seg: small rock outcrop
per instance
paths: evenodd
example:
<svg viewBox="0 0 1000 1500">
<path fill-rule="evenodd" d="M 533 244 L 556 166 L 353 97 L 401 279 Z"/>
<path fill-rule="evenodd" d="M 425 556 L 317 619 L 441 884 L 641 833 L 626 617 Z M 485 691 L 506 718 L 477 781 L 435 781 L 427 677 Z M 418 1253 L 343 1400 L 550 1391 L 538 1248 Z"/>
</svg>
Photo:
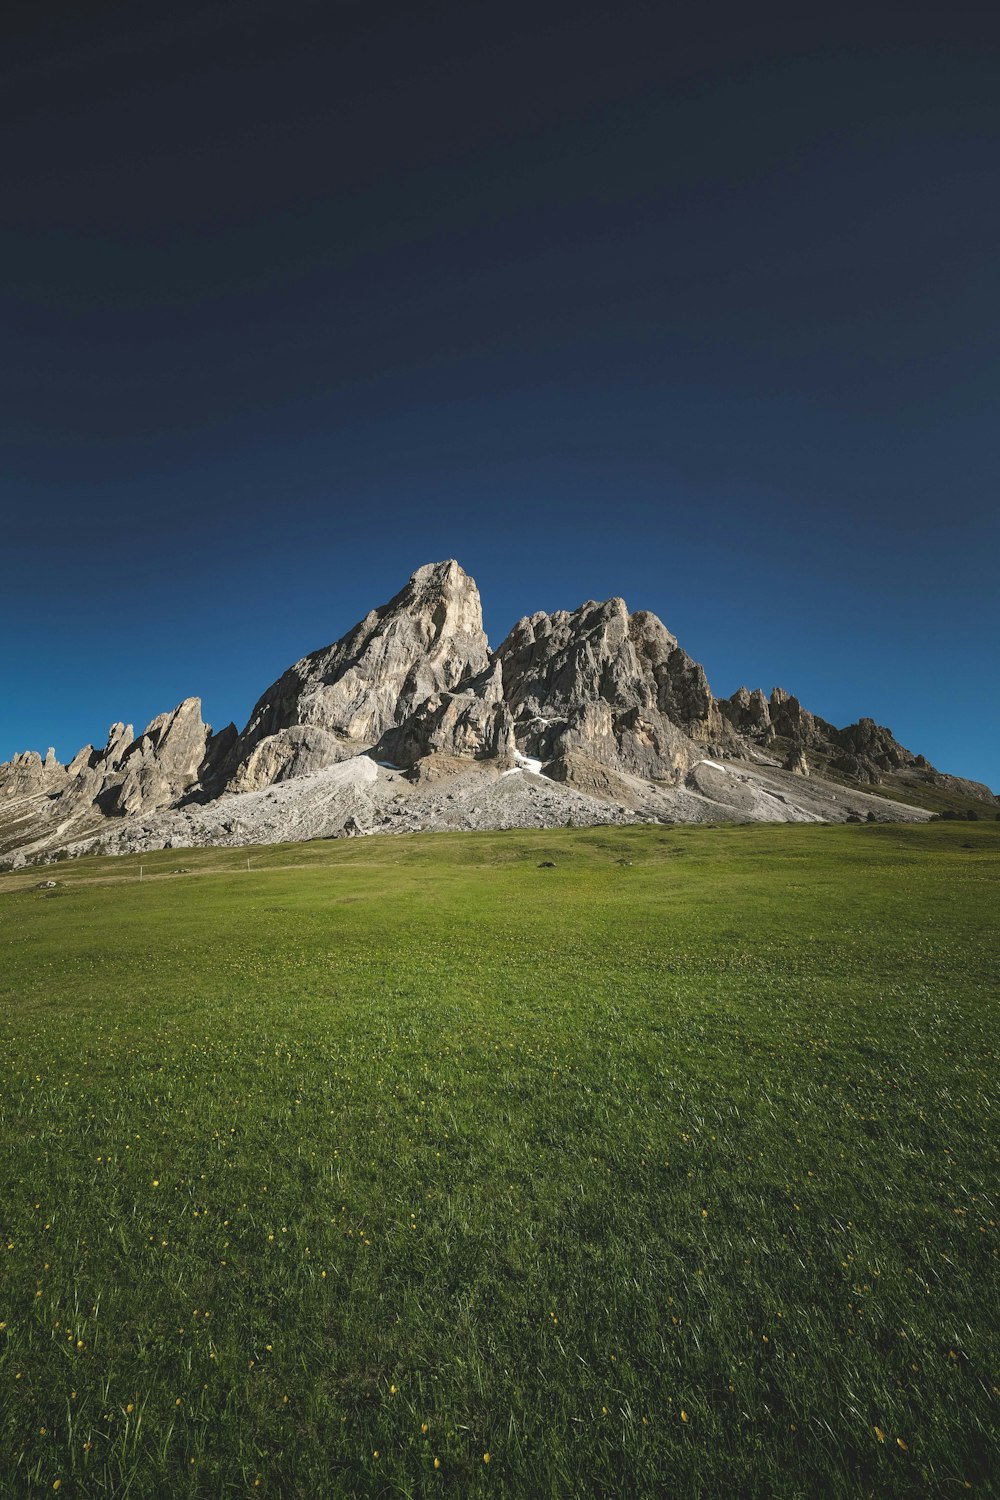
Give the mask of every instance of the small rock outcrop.
<svg viewBox="0 0 1000 1500">
<path fill-rule="evenodd" d="M 808 759 L 804 745 L 794 743 L 789 749 L 784 762 L 784 769 L 794 774 L 806 777 L 810 774 Z"/>
<path fill-rule="evenodd" d="M 883 773 L 917 765 L 922 762 L 920 769 L 934 770 L 924 758 L 915 756 L 896 741 L 890 729 L 877 724 L 870 718 L 863 718 L 841 730 L 832 729 L 830 736 L 832 754 L 831 767 L 858 780 L 878 785 Z"/>
<path fill-rule="evenodd" d="M 117 770 L 129 746 L 133 743 L 134 735 L 133 725 L 119 722 L 114 724 L 110 727 L 106 744 L 103 750 L 99 754 L 100 762 L 109 770 Z"/>
<path fill-rule="evenodd" d="M 766 740 L 774 735 L 768 700 L 761 689 L 749 690 L 742 685 L 729 699 L 718 700 L 719 711 L 737 733 Z"/>
<path fill-rule="evenodd" d="M 80 749 L 66 767 L 67 773 L 70 777 L 77 777 L 89 768 L 94 751 L 94 747 L 89 744 Z"/>
</svg>

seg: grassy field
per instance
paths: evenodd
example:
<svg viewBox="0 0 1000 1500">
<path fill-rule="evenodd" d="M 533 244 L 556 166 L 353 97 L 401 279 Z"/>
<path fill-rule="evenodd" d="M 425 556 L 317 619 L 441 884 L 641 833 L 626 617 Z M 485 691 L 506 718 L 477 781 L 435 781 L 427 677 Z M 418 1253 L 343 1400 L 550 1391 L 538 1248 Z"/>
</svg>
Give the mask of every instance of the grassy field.
<svg viewBox="0 0 1000 1500">
<path fill-rule="evenodd" d="M 252 851 L 182 851 L 131 861 L 95 860 L 0 879 L 0 1495 L 127 1496 L 910 1496 L 1000 1493 L 995 1443 L 1000 1402 L 1000 1142 L 998 1138 L 1000 830 L 993 824 L 943 826 L 654 828 L 371 839 Z"/>
</svg>

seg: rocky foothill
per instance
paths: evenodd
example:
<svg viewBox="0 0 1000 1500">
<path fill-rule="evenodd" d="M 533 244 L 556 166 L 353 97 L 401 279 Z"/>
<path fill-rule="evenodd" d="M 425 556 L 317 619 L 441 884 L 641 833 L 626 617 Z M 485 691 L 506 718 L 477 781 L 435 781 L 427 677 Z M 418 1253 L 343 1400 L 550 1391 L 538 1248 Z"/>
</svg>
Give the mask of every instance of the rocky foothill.
<svg viewBox="0 0 1000 1500">
<path fill-rule="evenodd" d="M 67 765 L 27 750 L 0 767 L 0 861 L 8 867 L 79 854 L 415 831 L 658 821 L 834 821 L 926 819 L 929 793 L 969 799 L 985 814 L 1000 810 L 1000 802 L 986 786 L 941 774 L 868 717 L 841 730 L 810 712 L 787 692 L 740 689 L 728 699 L 715 699 L 704 672 L 654 614 L 630 611 L 620 598 L 521 619 L 493 653 L 487 644 L 477 586 L 455 561 L 421 567 L 393 599 L 371 612 L 342 639 L 295 662 L 258 700 L 242 732 L 232 725 L 213 735 L 194 697 L 154 719 L 137 737 L 131 725 L 114 724 L 102 749 L 84 746 Z"/>
</svg>

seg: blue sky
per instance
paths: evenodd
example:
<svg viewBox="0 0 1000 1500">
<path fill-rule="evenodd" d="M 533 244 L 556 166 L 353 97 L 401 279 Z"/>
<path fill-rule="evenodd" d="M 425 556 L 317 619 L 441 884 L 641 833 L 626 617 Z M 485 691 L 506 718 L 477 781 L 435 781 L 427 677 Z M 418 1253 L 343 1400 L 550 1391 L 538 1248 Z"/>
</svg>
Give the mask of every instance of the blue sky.
<svg viewBox="0 0 1000 1500">
<path fill-rule="evenodd" d="M 972 12 L 913 19 L 906 32 L 861 10 L 751 24 L 656 5 L 505 11 L 502 31 L 472 7 L 357 9 L 251 3 L 241 9 L 211 4 L 158 17 L 117 6 L 84 28 L 25 26 L 6 54 L 0 137 L 9 178 L 0 212 L 0 490 L 4 635 L 0 756 L 53 744 L 64 759 L 120 718 L 137 725 L 195 692 L 213 724 L 244 721 L 255 698 L 294 658 L 337 637 L 424 562 L 455 555 L 478 580 L 494 644 L 521 614 L 616 594 L 657 613 L 707 670 L 715 692 L 778 683 L 837 724 L 870 714 L 942 768 L 998 785 L 998 515 L 998 32 Z"/>
</svg>

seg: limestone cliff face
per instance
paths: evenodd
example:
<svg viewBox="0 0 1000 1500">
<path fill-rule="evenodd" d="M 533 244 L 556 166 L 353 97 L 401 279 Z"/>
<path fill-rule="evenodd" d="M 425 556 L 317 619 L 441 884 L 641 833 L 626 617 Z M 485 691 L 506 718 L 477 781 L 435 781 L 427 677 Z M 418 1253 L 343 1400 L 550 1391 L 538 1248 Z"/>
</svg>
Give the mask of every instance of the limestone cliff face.
<svg viewBox="0 0 1000 1500">
<path fill-rule="evenodd" d="M 704 746 L 730 733 L 713 699 L 703 669 L 684 653 L 657 617 L 644 611 L 631 615 L 621 598 L 599 603 L 590 601 L 571 612 L 541 613 L 521 619 L 498 649 L 489 670 L 466 679 L 455 692 L 422 705 L 400 728 L 380 741 L 380 752 L 404 765 L 431 753 L 510 757 L 516 752 L 546 762 L 560 762 L 559 776 L 568 777 L 573 766 L 596 763 L 641 777 L 675 780 L 704 753 Z"/>
<path fill-rule="evenodd" d="M 611 768 L 654 779 L 677 779 L 704 753 L 704 747 L 725 731 L 702 668 L 681 650 L 676 640 L 657 617 L 645 611 L 630 615 L 622 599 L 598 603 L 590 601 L 571 612 L 541 613 L 521 620 L 498 649 L 506 700 L 511 708 L 519 748 L 542 761 L 580 754 Z"/>
<path fill-rule="evenodd" d="M 303 765 L 301 737 L 287 732 L 304 725 L 331 736 L 324 746 L 317 736 L 308 767 L 315 770 L 362 746 L 372 745 L 389 729 L 402 724 L 426 699 L 455 688 L 465 676 L 482 671 L 488 663 L 488 645 L 482 622 L 481 602 L 475 583 L 454 560 L 420 567 L 393 600 L 371 612 L 341 640 L 296 662 L 260 698 L 226 763 L 232 789 L 250 790 L 289 772 L 292 764 Z M 254 765 L 251 757 L 264 740 L 272 741 L 266 755 Z"/>
<path fill-rule="evenodd" d="M 356 753 L 356 746 L 335 733 L 314 725 L 294 724 L 262 738 L 231 772 L 228 782 L 228 790 L 234 792 L 252 791 L 303 775 L 309 775 Z M 226 764 L 231 766 L 232 751 Z"/>
<path fill-rule="evenodd" d="M 476 759 L 495 759 L 504 767 L 512 765 L 516 747 L 512 715 L 504 699 L 501 662 L 497 660 L 480 673 L 468 678 L 455 690 L 437 693 L 426 700 L 399 726 L 388 731 L 376 746 L 375 755 L 392 764 L 411 766 L 426 756 L 437 754 Z"/>
<path fill-rule="evenodd" d="M 200 699 L 193 697 L 185 700 L 174 710 L 155 717 L 139 737 L 125 750 L 118 767 L 122 779 L 104 788 L 109 810 L 125 815 L 167 806 L 197 782 L 211 732 L 202 719 Z"/>
<path fill-rule="evenodd" d="M 58 762 L 54 750 L 50 748 L 44 760 L 37 751 L 25 751 L 14 755 L 11 761 L 0 767 L 0 795 L 8 798 L 33 797 L 58 793 L 66 786 L 68 778 L 68 770 Z"/>
</svg>

